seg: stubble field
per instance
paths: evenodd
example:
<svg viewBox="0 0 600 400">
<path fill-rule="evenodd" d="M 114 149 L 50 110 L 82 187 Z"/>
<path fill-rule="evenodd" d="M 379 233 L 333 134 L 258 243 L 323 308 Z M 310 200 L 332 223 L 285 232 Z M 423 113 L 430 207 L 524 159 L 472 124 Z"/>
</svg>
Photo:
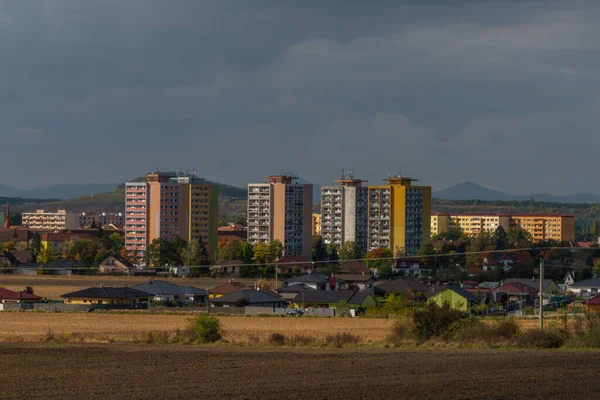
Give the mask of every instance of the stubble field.
<svg viewBox="0 0 600 400">
<path fill-rule="evenodd" d="M 600 352 L 546 351 L 429 350 L 414 351 L 327 349 L 268 349 L 211 348 L 187 346 L 0 344 L 3 372 L 0 376 L 0 399 L 135 399 L 139 398 L 184 399 L 200 398 L 223 399 L 422 399 L 551 399 L 596 398 L 600 387 L 600 381 L 597 366 L 600 361 Z"/>
</svg>

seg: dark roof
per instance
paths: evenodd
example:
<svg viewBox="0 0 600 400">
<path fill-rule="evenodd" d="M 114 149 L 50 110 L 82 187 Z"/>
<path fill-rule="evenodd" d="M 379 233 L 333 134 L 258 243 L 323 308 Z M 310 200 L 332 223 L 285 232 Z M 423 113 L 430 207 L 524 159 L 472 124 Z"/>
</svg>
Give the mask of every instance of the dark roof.
<svg viewBox="0 0 600 400">
<path fill-rule="evenodd" d="M 281 258 L 278 262 L 280 264 L 286 264 L 293 265 L 293 263 L 297 263 L 302 264 L 306 266 L 312 267 L 312 263 L 305 258 L 305 257 L 297 255 L 289 255 Z"/>
<path fill-rule="evenodd" d="M 295 285 L 285 286 L 278 289 L 277 288 L 277 292 L 282 293 L 296 293 L 301 291 L 310 290 L 315 290 L 315 289 L 305 284 L 297 284 Z"/>
<path fill-rule="evenodd" d="M 531 280 L 533 279 L 531 279 L 508 278 L 502 283 L 520 283 L 536 289 L 539 291 L 539 279 Z M 553 281 L 550 279 L 544 279 L 543 281 L 544 289 L 546 289 Z"/>
<path fill-rule="evenodd" d="M 578 281 L 569 286 L 571 288 L 600 288 L 600 278 L 592 278 L 584 280 Z"/>
<path fill-rule="evenodd" d="M 42 297 L 34 295 L 31 294 L 24 291 L 19 292 L 15 292 L 4 288 L 0 288 L 0 299 L 7 300 L 40 300 L 43 298 Z"/>
<path fill-rule="evenodd" d="M 210 301 L 213 303 L 220 304 L 234 304 L 241 301 L 246 301 L 250 304 L 263 303 L 275 303 L 282 302 L 282 299 L 270 293 L 264 291 L 258 290 L 251 290 L 241 290 L 219 297 Z"/>
<path fill-rule="evenodd" d="M 98 298 L 121 299 L 147 297 L 149 293 L 132 288 L 123 287 L 119 288 L 111 287 L 93 287 L 61 295 L 60 297 L 67 298 L 73 297 L 90 298 Z"/>
<path fill-rule="evenodd" d="M 430 298 L 446 290 L 451 290 L 463 297 L 468 301 L 471 302 L 476 302 L 478 301 L 477 297 L 473 294 L 464 289 L 459 286 L 455 285 L 449 285 L 451 286 L 441 287 L 436 288 L 431 292 L 428 295 L 429 299 Z"/>
<path fill-rule="evenodd" d="M 331 304 L 338 303 L 342 300 L 351 305 L 359 305 L 370 295 L 367 293 L 347 290 L 339 291 L 334 291 L 315 290 L 311 291 L 302 291 L 298 293 L 294 299 L 294 302 L 299 303 L 299 302 L 323 304 Z"/>
<path fill-rule="evenodd" d="M 342 274 L 334 276 L 337 279 L 342 280 L 346 282 L 365 282 L 373 279 L 373 277 L 369 274 Z"/>
<path fill-rule="evenodd" d="M 519 282 L 515 282 L 511 283 L 506 283 L 498 287 L 495 291 L 502 292 L 511 295 L 511 294 L 518 295 L 522 295 L 535 294 L 539 292 L 539 289 L 529 286 Z"/>
<path fill-rule="evenodd" d="M 218 286 L 210 290 L 211 293 L 222 294 L 226 295 L 227 294 L 239 291 L 240 290 L 248 290 L 249 288 L 248 286 L 240 282 L 231 281 L 224 284 Z"/>
<path fill-rule="evenodd" d="M 298 282 L 317 283 L 317 284 L 326 283 L 330 280 L 327 276 L 317 273 L 312 273 L 310 274 L 302 275 L 286 279 L 284 282 L 286 284 L 294 282 Z"/>
<path fill-rule="evenodd" d="M 2 243 L 11 241 L 14 242 L 27 241 L 31 240 L 33 236 L 33 232 L 31 230 L 18 228 L 0 228 L 0 241 Z"/>
<path fill-rule="evenodd" d="M 84 264 L 79 261 L 72 259 L 59 259 L 57 260 L 51 261 L 42 265 L 45 266 L 43 267 L 50 268 L 66 269 L 73 268 L 80 268 L 84 266 Z"/>
<path fill-rule="evenodd" d="M 400 278 L 377 285 L 376 287 L 388 293 L 395 292 L 404 293 L 410 290 L 414 290 L 420 292 L 427 292 L 431 288 L 427 285 L 412 279 L 402 277 Z"/>
<path fill-rule="evenodd" d="M 361 261 L 355 260 L 353 261 L 346 261 L 341 264 L 339 268 L 340 273 L 347 273 L 362 274 L 363 272 L 367 274 L 371 274 L 371 270 L 367 267 Z"/>
<path fill-rule="evenodd" d="M 132 269 L 136 268 L 136 266 L 127 260 L 120 256 L 116 255 L 110 255 L 106 257 L 101 261 L 103 262 L 109 258 L 111 258 L 111 257 L 118 261 L 127 267 L 127 268 Z"/>
<path fill-rule="evenodd" d="M 175 284 L 160 280 L 150 280 L 149 282 L 139 285 L 133 286 L 134 289 L 153 294 L 154 295 L 206 295 L 209 293 L 205 290 L 201 289 L 190 286 L 180 286 Z"/>
</svg>

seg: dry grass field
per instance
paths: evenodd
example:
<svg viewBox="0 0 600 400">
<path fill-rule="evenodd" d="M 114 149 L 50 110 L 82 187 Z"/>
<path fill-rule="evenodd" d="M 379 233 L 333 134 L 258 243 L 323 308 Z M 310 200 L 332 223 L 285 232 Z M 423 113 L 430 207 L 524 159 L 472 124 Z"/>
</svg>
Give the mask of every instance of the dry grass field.
<svg viewBox="0 0 600 400">
<path fill-rule="evenodd" d="M 61 299 L 60 295 L 94 286 L 99 286 L 102 284 L 105 286 L 132 286 L 147 282 L 148 277 L 118 276 L 38 276 L 8 275 L 0 275 L 0 286 L 17 291 L 23 290 L 27 286 L 33 287 L 35 294 L 47 298 L 55 300 Z M 227 282 L 229 279 L 197 278 L 168 278 L 164 280 L 180 285 L 194 286 L 198 288 L 211 290 L 210 289 Z M 251 286 L 255 283 L 255 279 L 235 279 Z M 275 287 L 275 281 L 273 280 L 268 282 L 271 286 Z"/>
<path fill-rule="evenodd" d="M 50 331 L 56 334 L 80 334 L 84 337 L 106 340 L 125 341 L 139 341 L 146 331 L 173 331 L 186 327 L 189 315 L 149 314 L 61 313 L 6 312 L 0 314 L 0 341 L 25 341 L 30 342 L 39 341 Z M 251 344 L 266 340 L 271 333 L 279 333 L 290 336 L 299 335 L 312 337 L 318 340 L 337 333 L 351 333 L 359 337 L 363 343 L 382 341 L 388 335 L 391 321 L 386 319 L 308 318 L 280 318 L 232 316 L 230 317 L 220 317 L 224 331 L 224 339 L 232 343 Z"/>
</svg>

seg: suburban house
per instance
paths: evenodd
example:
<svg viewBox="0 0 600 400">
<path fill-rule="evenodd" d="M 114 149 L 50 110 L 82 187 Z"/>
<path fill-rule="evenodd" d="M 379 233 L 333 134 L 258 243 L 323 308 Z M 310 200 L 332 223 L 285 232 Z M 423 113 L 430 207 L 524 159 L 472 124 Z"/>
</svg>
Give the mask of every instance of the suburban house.
<svg viewBox="0 0 600 400">
<path fill-rule="evenodd" d="M 240 260 L 220 260 L 215 265 L 210 268 L 212 272 L 216 272 L 216 273 L 224 275 L 239 276 L 240 272 L 243 267 L 244 262 Z"/>
<path fill-rule="evenodd" d="M 382 283 L 376 286 L 376 291 L 379 291 L 382 295 L 386 296 L 390 294 L 397 293 L 405 293 L 410 291 L 421 292 L 429 292 L 430 286 L 409 278 L 404 277 L 400 277 L 400 278 L 385 282 Z"/>
<path fill-rule="evenodd" d="M 153 301 L 172 301 L 188 303 L 206 303 L 208 298 L 208 291 L 190 286 L 182 286 L 160 280 L 150 280 L 146 283 L 134 286 L 131 288 L 151 294 L 153 297 Z"/>
<path fill-rule="evenodd" d="M 477 299 L 478 303 L 483 304 L 489 304 L 495 301 L 494 300 L 493 294 L 491 289 L 479 288 L 467 288 L 463 287 L 466 291 L 474 295 Z"/>
<path fill-rule="evenodd" d="M 591 313 L 599 313 L 600 311 L 600 295 L 596 295 L 596 296 L 590 299 L 585 302 L 586 306 L 586 312 Z"/>
<path fill-rule="evenodd" d="M 339 274 L 367 274 L 371 276 L 372 272 L 363 262 L 356 260 L 352 260 L 350 261 L 346 261 L 342 263 L 339 267 Z"/>
<path fill-rule="evenodd" d="M 600 278 L 592 278 L 576 282 L 568 286 L 568 290 L 576 295 L 580 295 L 585 297 L 589 297 L 594 296 L 600 293 Z"/>
<path fill-rule="evenodd" d="M 404 257 L 396 260 L 395 264 L 393 268 L 394 273 L 396 273 L 402 276 L 414 277 L 421 278 L 419 277 L 429 276 L 432 270 L 426 266 L 419 258 L 413 257 Z"/>
<path fill-rule="evenodd" d="M 13 269 L 13 274 L 20 275 L 37 275 L 39 270 L 47 270 L 48 274 L 55 275 L 68 276 L 72 275 L 74 270 L 85 268 L 84 264 L 77 260 L 71 259 L 59 259 L 42 264 L 31 263 L 23 264 L 18 264 L 16 268 Z"/>
<path fill-rule="evenodd" d="M 169 274 L 177 277 L 181 277 L 185 278 L 186 277 L 190 274 L 190 267 L 184 266 L 178 266 L 174 267 L 169 267 Z"/>
<path fill-rule="evenodd" d="M 27 251 L 10 250 L 10 251 L 5 250 L 0 253 L 0 265 L 3 264 L 11 266 L 16 266 L 20 264 L 25 264 L 31 262 L 33 259 L 33 255 L 31 252 Z"/>
<path fill-rule="evenodd" d="M 239 306 L 268 307 L 281 308 L 285 307 L 285 301 L 279 297 L 271 293 L 260 290 L 252 290 L 244 289 L 221 296 L 210 301 L 212 306 L 231 307 Z"/>
<path fill-rule="evenodd" d="M 277 289 L 277 292 L 283 300 L 293 300 L 299 292 L 305 291 L 316 290 L 313 288 L 305 284 L 296 284 L 289 286 L 284 286 Z"/>
<path fill-rule="evenodd" d="M 130 305 L 137 304 L 141 302 L 147 302 L 150 295 L 149 293 L 131 288 L 123 287 L 118 288 L 114 287 L 92 287 L 78 291 L 61 295 L 65 304 L 96 304 L 100 305 L 105 304 L 126 304 Z"/>
<path fill-rule="evenodd" d="M 39 302 L 42 298 L 42 297 L 31 294 L 25 291 L 15 292 L 4 288 L 0 288 L 0 303 L 32 303 Z"/>
<path fill-rule="evenodd" d="M 307 261 L 303 256 L 288 255 L 283 257 L 278 261 L 277 268 L 280 273 L 292 273 L 296 272 L 305 273 L 310 273 L 313 269 L 313 265 L 311 261 Z"/>
<path fill-rule="evenodd" d="M 533 305 L 535 297 L 539 297 L 539 289 L 526 285 L 520 282 L 514 282 L 512 283 L 506 283 L 493 290 L 494 301 L 503 303 L 524 301 L 527 305 Z"/>
<path fill-rule="evenodd" d="M 569 286 L 575 283 L 575 280 L 574 275 L 572 271 L 569 271 L 565 276 L 563 279 L 563 284 Z"/>
<path fill-rule="evenodd" d="M 240 282 L 230 281 L 209 290 L 209 300 L 213 300 L 222 296 L 242 290 L 251 290 L 248 286 Z"/>
<path fill-rule="evenodd" d="M 330 291 L 316 290 L 305 291 L 299 292 L 293 300 L 294 306 L 304 308 L 308 307 L 317 308 L 335 308 L 343 305 L 355 310 L 361 308 L 376 306 L 377 302 L 371 294 L 364 292 L 360 292 L 349 290 Z"/>
<path fill-rule="evenodd" d="M 374 281 L 373 277 L 369 274 L 346 274 L 335 277 L 330 278 L 330 280 L 339 278 L 343 279 L 344 285 L 344 290 L 351 290 L 368 293 L 374 296 Z"/>
<path fill-rule="evenodd" d="M 345 279 L 338 277 L 328 277 L 324 275 L 317 273 L 312 273 L 310 274 L 302 275 L 293 277 L 287 279 L 283 281 L 284 286 L 291 286 L 300 284 L 304 284 L 310 287 L 315 290 L 328 291 L 343 290 L 345 287 Z"/>
<path fill-rule="evenodd" d="M 561 291 L 559 287 L 553 280 L 549 279 L 544 279 L 543 281 L 544 295 L 550 295 L 557 296 L 561 294 Z M 508 278 L 502 283 L 521 283 L 525 285 L 529 286 L 537 290 L 538 294 L 539 292 L 540 284 L 539 279 L 531 278 L 533 279 L 528 279 Z"/>
<path fill-rule="evenodd" d="M 473 294 L 460 287 L 460 286 L 453 285 L 440 288 L 435 290 L 428 295 L 428 302 L 436 304 L 441 307 L 447 304 L 453 309 L 466 312 L 470 311 L 478 302 L 477 297 Z"/>
<path fill-rule="evenodd" d="M 106 257 L 100 262 L 99 267 L 99 272 L 103 274 L 120 274 L 127 275 L 133 272 L 136 268 L 132 263 L 119 256 L 110 255 Z"/>
</svg>

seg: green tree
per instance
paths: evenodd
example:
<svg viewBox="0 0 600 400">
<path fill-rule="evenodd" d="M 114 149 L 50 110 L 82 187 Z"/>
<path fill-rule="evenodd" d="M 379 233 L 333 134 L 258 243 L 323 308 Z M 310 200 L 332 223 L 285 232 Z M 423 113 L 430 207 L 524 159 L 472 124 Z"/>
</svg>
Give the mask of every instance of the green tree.
<svg viewBox="0 0 600 400">
<path fill-rule="evenodd" d="M 508 248 L 527 248 L 532 246 L 532 238 L 530 233 L 525 230 L 521 228 L 510 228 L 507 232 Z"/>
<path fill-rule="evenodd" d="M 183 265 L 188 266 L 195 266 L 206 265 L 208 261 L 207 253 L 203 243 L 198 240 L 191 240 L 181 251 L 180 256 L 182 260 Z"/>
<path fill-rule="evenodd" d="M 41 253 L 42 247 L 41 239 L 41 235 L 37 232 L 35 232 L 32 237 L 31 241 L 30 242 L 30 249 L 33 255 L 34 261 L 38 262 L 37 261 L 37 259 Z"/>
<path fill-rule="evenodd" d="M 491 244 L 494 245 L 497 250 L 502 250 L 506 249 L 509 241 L 508 235 L 502 226 L 498 226 L 494 232 L 491 237 Z"/>
<path fill-rule="evenodd" d="M 12 251 L 17 249 L 12 241 L 8 241 L 4 243 L 2 247 L 2 250 L 7 251 Z"/>
<path fill-rule="evenodd" d="M 439 234 L 433 236 L 433 240 L 443 240 L 454 241 L 459 240 L 463 237 L 463 233 L 460 229 L 452 228 L 448 230 L 449 231 L 438 233 Z"/>
<path fill-rule="evenodd" d="M 165 256 L 167 260 L 166 263 L 171 266 L 175 266 L 182 265 L 183 261 L 181 255 L 182 251 L 187 247 L 187 242 L 180 237 L 176 236 L 168 240 L 168 244 L 166 250 L 167 254 Z"/>
<path fill-rule="evenodd" d="M 269 262 L 277 262 L 283 255 L 283 244 L 278 240 L 274 240 L 269 243 L 268 247 L 269 255 Z"/>
<path fill-rule="evenodd" d="M 394 275 L 392 266 L 387 265 L 379 268 L 378 271 L 377 278 L 383 280 L 391 279 Z"/>
<path fill-rule="evenodd" d="M 147 247 L 144 255 L 146 264 L 150 266 L 155 266 L 153 267 L 164 265 L 166 264 L 166 259 L 164 256 L 162 248 L 167 241 L 159 239 L 154 239 Z"/>
<path fill-rule="evenodd" d="M 265 264 L 269 255 L 269 248 L 267 244 L 263 243 L 257 243 L 254 247 L 253 257 L 253 261 L 258 264 Z"/>
<path fill-rule="evenodd" d="M 353 241 L 346 241 L 341 247 L 339 251 L 339 256 L 340 260 L 344 261 L 349 260 L 356 260 L 361 258 L 362 256 L 355 242 Z"/>
<path fill-rule="evenodd" d="M 238 240 L 230 239 L 220 248 L 218 256 L 219 260 L 240 260 L 242 255 L 242 242 Z"/>
<path fill-rule="evenodd" d="M 254 250 L 253 245 L 247 242 L 241 242 L 240 247 L 240 260 L 244 262 L 246 264 L 248 264 L 252 263 L 253 258 L 254 254 Z"/>
<path fill-rule="evenodd" d="M 109 246 L 107 249 L 110 253 L 115 255 L 120 254 L 121 250 L 124 246 L 124 238 L 121 234 L 114 232 L 116 233 L 113 233 L 108 237 L 109 241 Z"/>
<path fill-rule="evenodd" d="M 435 253 L 434 246 L 430 243 L 424 243 L 419 250 L 416 255 L 417 255 L 422 263 L 426 265 L 434 265 L 435 263 L 435 257 L 431 257 L 436 254 Z"/>
<path fill-rule="evenodd" d="M 322 238 L 322 236 L 318 235 L 314 235 L 312 238 L 312 261 L 318 262 L 327 261 L 327 250 Z"/>
<path fill-rule="evenodd" d="M 392 251 L 388 248 L 379 247 L 370 251 L 364 256 L 363 260 L 365 264 L 368 268 L 375 269 L 380 268 L 384 266 L 392 266 L 394 263 L 394 257 Z"/>
<path fill-rule="evenodd" d="M 328 257 L 328 261 L 333 262 L 338 262 L 340 258 L 338 252 L 338 247 L 337 245 L 332 243 L 327 246 Z"/>
</svg>

